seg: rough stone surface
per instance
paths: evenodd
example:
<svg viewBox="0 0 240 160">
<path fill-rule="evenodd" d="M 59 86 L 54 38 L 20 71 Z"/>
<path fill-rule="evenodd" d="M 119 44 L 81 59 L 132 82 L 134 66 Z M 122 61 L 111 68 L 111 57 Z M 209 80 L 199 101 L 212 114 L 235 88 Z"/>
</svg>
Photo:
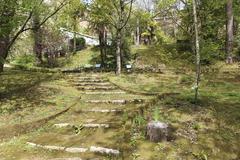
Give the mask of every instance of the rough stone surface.
<svg viewBox="0 0 240 160">
<path fill-rule="evenodd" d="M 105 113 L 118 112 L 122 112 L 122 110 L 118 110 L 114 109 L 111 110 L 107 109 L 92 109 L 88 110 L 84 110 L 84 112 L 96 112 Z"/>
<path fill-rule="evenodd" d="M 84 92 L 84 94 L 91 95 L 98 95 L 96 94 L 105 95 L 118 94 L 126 94 L 126 92 L 120 91 L 118 92 Z"/>
<path fill-rule="evenodd" d="M 98 153 L 107 154 L 119 155 L 121 153 L 117 150 L 112 149 L 101 147 L 91 146 L 90 148 L 90 152 Z"/>
<path fill-rule="evenodd" d="M 109 124 L 93 124 L 89 123 L 91 124 L 83 124 L 83 127 L 88 128 L 109 128 L 110 127 Z"/>
<path fill-rule="evenodd" d="M 96 83 L 92 82 L 94 83 L 74 83 L 74 85 L 79 86 L 106 86 L 104 87 L 108 86 L 112 86 L 112 84 L 110 83 L 104 82 L 106 83 Z"/>
<path fill-rule="evenodd" d="M 62 151 L 66 148 L 58 146 L 42 145 L 36 144 L 31 142 L 27 142 L 28 145 L 32 147 L 36 147 L 50 150 L 55 150 Z"/>
<path fill-rule="evenodd" d="M 60 123 L 58 124 L 54 124 L 55 127 L 60 128 L 69 127 L 74 126 L 68 123 Z"/>
<path fill-rule="evenodd" d="M 49 159 L 50 160 L 81 160 L 83 159 L 76 157 L 72 157 L 74 158 L 61 158 Z"/>
<path fill-rule="evenodd" d="M 107 103 L 120 104 L 126 104 L 126 100 L 89 100 L 85 102 L 90 103 Z"/>
<path fill-rule="evenodd" d="M 81 153 L 86 152 L 89 150 L 86 148 L 79 148 L 69 147 L 71 148 L 66 148 L 65 150 L 66 152 L 75 153 Z"/>
<path fill-rule="evenodd" d="M 78 87 L 79 90 L 113 90 L 117 88 L 112 86 L 108 87 L 100 86 L 88 87 L 84 86 L 82 87 Z"/>
<path fill-rule="evenodd" d="M 109 128 L 110 127 L 109 124 L 99 124 L 89 123 L 87 124 L 82 124 L 81 126 L 85 127 L 86 128 Z M 72 127 L 76 125 L 73 124 L 65 123 L 62 123 L 58 124 L 54 124 L 55 127 L 59 128 Z"/>
<path fill-rule="evenodd" d="M 52 150 L 63 151 L 71 153 L 80 153 L 87 152 L 88 150 L 88 148 L 84 148 L 72 147 L 64 147 L 58 146 L 42 145 L 36 144 L 31 142 L 27 142 L 28 145 L 32 147 L 42 148 L 45 149 Z"/>
<path fill-rule="evenodd" d="M 152 121 L 147 124 L 147 137 L 150 141 L 155 142 L 157 142 L 166 141 L 169 134 L 169 128 L 168 124 L 157 121 Z"/>
</svg>

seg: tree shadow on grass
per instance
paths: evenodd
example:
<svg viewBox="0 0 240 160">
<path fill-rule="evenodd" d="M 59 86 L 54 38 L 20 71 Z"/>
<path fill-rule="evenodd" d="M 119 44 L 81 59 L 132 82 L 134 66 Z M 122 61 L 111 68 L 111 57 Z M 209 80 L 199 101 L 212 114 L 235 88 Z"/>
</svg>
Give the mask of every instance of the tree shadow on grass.
<svg viewBox="0 0 240 160">
<path fill-rule="evenodd" d="M 0 91 L 0 98 L 1 102 L 0 103 L 1 105 L 0 109 L 1 113 L 13 113 L 13 112 L 22 110 L 25 108 L 42 106 L 51 105 L 55 105 L 45 100 L 49 99 L 49 96 L 54 94 L 58 92 L 58 91 L 53 89 L 40 87 L 39 88 L 39 84 L 43 82 L 50 81 L 56 78 L 56 77 L 49 75 L 51 74 L 46 74 L 37 72 L 15 71 L 11 71 L 2 75 L 1 75 L 0 79 L 2 83 Z"/>
</svg>

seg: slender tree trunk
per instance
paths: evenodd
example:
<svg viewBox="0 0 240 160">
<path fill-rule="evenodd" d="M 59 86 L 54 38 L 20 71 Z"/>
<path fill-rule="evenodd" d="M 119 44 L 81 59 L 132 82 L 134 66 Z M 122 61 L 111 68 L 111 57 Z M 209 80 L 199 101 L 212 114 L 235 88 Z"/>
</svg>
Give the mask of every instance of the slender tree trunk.
<svg viewBox="0 0 240 160">
<path fill-rule="evenodd" d="M 117 30 L 117 32 L 116 36 L 117 34 L 116 41 L 117 48 L 116 53 L 116 60 L 117 64 L 116 69 L 116 74 L 119 75 L 121 74 L 121 30 Z"/>
<path fill-rule="evenodd" d="M 197 102 L 199 93 L 199 89 L 200 77 L 200 53 L 199 40 L 198 25 L 197 15 L 196 6 L 196 1 L 194 0 L 192 0 L 193 6 L 193 12 L 194 20 L 195 36 L 195 44 L 196 60 L 196 79 L 195 94 L 195 102 Z"/>
<path fill-rule="evenodd" d="M 136 45 L 139 46 L 140 44 L 140 30 L 139 23 L 139 19 L 137 19 L 137 23 L 136 36 Z"/>
<path fill-rule="evenodd" d="M 73 43 L 73 54 L 76 54 L 77 50 L 77 39 L 76 35 L 77 29 L 77 16 L 75 16 L 74 19 L 74 24 L 73 28 L 74 32 Z"/>
<path fill-rule="evenodd" d="M 104 27 L 104 58 L 106 61 L 107 55 L 107 44 L 108 46 L 107 37 L 107 30 L 105 26 Z"/>
<path fill-rule="evenodd" d="M 101 64 L 104 68 L 105 64 L 104 60 L 105 62 L 104 57 L 104 47 L 105 46 L 104 42 L 105 44 L 104 40 L 105 42 L 104 37 L 105 36 L 104 33 L 105 35 L 104 30 L 104 26 L 100 26 L 99 29 L 99 42 L 100 48 L 101 60 Z"/>
<path fill-rule="evenodd" d="M 233 6 L 232 2 L 233 4 L 232 0 L 227 0 L 226 13 L 227 11 L 227 19 L 226 32 L 227 30 L 226 39 L 226 55 L 227 57 L 226 62 L 229 64 L 233 63 L 232 53 L 233 51 L 233 37 L 234 39 L 233 34 L 233 9 L 232 4 Z"/>
<path fill-rule="evenodd" d="M 35 10 L 33 17 L 33 29 L 34 27 L 33 31 L 34 45 L 33 49 L 36 57 L 37 64 L 41 64 L 43 63 L 42 54 L 42 34 L 40 26 L 39 28 L 40 20 L 39 13 L 36 11 Z"/>
<path fill-rule="evenodd" d="M 174 18 L 173 22 L 173 34 L 175 39 L 177 39 L 177 26 L 175 22 L 174 21 L 175 20 L 177 19 L 176 12 L 174 9 L 173 14 L 173 20 Z"/>
</svg>

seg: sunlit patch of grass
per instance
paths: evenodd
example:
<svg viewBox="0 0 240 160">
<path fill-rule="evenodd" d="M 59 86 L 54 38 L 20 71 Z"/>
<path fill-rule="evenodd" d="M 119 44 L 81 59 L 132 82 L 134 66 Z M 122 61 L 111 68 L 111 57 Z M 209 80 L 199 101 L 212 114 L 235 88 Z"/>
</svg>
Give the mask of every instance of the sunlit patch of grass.
<svg viewBox="0 0 240 160">
<path fill-rule="evenodd" d="M 70 57 L 69 56 L 68 63 L 63 67 L 66 68 L 71 68 L 86 67 L 91 65 L 95 65 L 93 64 L 92 63 L 92 59 L 98 55 L 100 54 L 100 53 L 90 48 L 86 48 L 88 49 L 85 49 L 76 53 L 76 54 Z"/>
<path fill-rule="evenodd" d="M 178 81 L 179 77 L 178 75 L 172 75 L 156 74 L 152 73 L 144 74 L 138 74 L 132 73 L 134 74 L 122 75 L 117 77 L 115 76 L 110 76 L 110 80 L 116 84 L 117 84 L 125 88 L 126 88 L 138 91 L 144 91 L 154 93 L 160 93 L 167 92 L 167 90 L 169 90 L 173 89 L 177 92 L 179 89 Z"/>
</svg>

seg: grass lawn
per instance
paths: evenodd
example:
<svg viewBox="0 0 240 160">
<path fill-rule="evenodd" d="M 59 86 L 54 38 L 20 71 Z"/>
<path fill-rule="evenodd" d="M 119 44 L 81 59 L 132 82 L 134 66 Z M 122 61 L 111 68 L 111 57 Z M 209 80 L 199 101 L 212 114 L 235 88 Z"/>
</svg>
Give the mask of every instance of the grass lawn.
<svg viewBox="0 0 240 160">
<path fill-rule="evenodd" d="M 169 123 L 173 126 L 175 137 L 173 141 L 158 144 L 150 143 L 144 139 L 143 135 L 144 131 L 140 129 L 133 137 L 133 142 L 136 147 L 135 153 L 132 155 L 141 159 L 152 159 L 156 160 L 163 159 L 179 159 L 180 157 L 183 159 L 211 159 L 218 160 L 222 159 L 233 160 L 240 158 L 240 151 L 239 147 L 240 141 L 240 78 L 239 79 L 240 73 L 238 68 L 232 69 L 230 73 L 225 71 L 228 66 L 224 66 L 218 73 L 211 73 L 202 75 L 199 104 L 193 104 L 194 91 L 191 89 L 194 83 L 194 76 L 190 74 L 156 74 L 152 73 L 142 74 L 131 74 L 123 75 L 118 77 L 110 76 L 110 80 L 117 84 L 130 90 L 143 91 L 154 93 L 180 93 L 180 95 L 172 97 L 167 97 L 158 101 L 157 104 L 150 107 L 143 117 L 145 120 L 142 125 L 144 126 L 149 115 L 161 121 Z M 136 126 L 136 128 L 141 128 L 141 126 Z"/>
</svg>

